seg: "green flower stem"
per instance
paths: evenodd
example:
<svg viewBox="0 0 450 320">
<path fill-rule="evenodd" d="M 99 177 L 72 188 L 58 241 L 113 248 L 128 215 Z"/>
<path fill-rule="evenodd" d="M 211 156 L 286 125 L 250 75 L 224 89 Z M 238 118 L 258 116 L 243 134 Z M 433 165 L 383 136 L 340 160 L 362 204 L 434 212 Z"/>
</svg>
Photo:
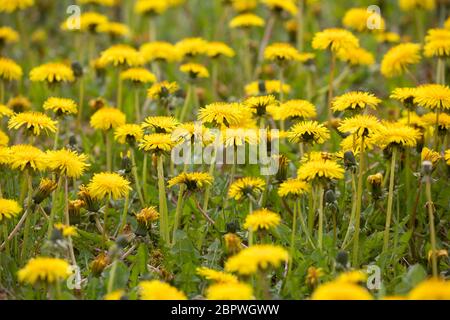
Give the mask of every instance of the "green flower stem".
<svg viewBox="0 0 450 320">
<path fill-rule="evenodd" d="M 434 144 L 434 149 L 435 151 L 439 151 L 439 124 L 440 112 L 440 108 L 436 108 L 436 118 L 435 127 L 434 140 L 435 146 Z"/>
<path fill-rule="evenodd" d="M 328 120 L 332 120 L 332 108 L 331 110 L 332 105 L 334 86 L 334 80 L 336 68 L 336 55 L 332 50 L 331 52 L 331 58 L 330 75 L 328 93 Z"/>
<path fill-rule="evenodd" d="M 203 211 L 207 213 L 209 201 L 211 193 L 212 185 L 207 185 L 205 191 L 204 201 L 203 206 Z M 209 169 L 209 174 L 214 177 L 214 173 L 216 165 L 216 148 L 214 148 L 210 166 Z"/>
<path fill-rule="evenodd" d="M 116 259 L 112 262 L 111 269 L 108 282 L 107 293 L 111 293 L 113 291 L 114 287 L 115 278 L 117 270 L 117 259 Z"/>
<path fill-rule="evenodd" d="M 108 237 L 109 239 L 108 233 L 108 229 L 107 225 L 108 219 L 109 210 L 110 208 L 111 196 L 109 196 L 104 207 L 104 212 L 103 225 L 102 230 L 103 228 L 102 237 L 102 244 L 104 247 L 107 245 Z"/>
<path fill-rule="evenodd" d="M 121 222 L 119 227 L 116 231 L 115 233 L 115 237 L 117 237 L 124 229 L 126 225 L 127 216 L 128 212 L 129 202 L 129 194 L 127 194 L 125 198 L 125 201 L 122 213 Z"/>
<path fill-rule="evenodd" d="M 284 94 L 283 90 L 284 82 L 284 71 L 283 67 L 280 66 L 279 69 L 279 76 L 280 86 L 279 90 L 280 90 L 279 96 L 280 100 L 280 104 L 284 102 Z M 280 120 L 280 130 L 282 130 L 282 132 L 285 128 L 285 125 L 284 120 Z"/>
<path fill-rule="evenodd" d="M 77 129 L 81 132 L 82 132 L 81 127 L 83 118 L 84 104 L 84 91 L 85 93 L 84 84 L 84 78 L 82 77 L 80 78 L 79 79 L 79 103 L 78 101 L 79 106 L 77 118 Z"/>
<path fill-rule="evenodd" d="M 136 122 L 139 123 L 142 121 L 141 118 L 139 93 L 139 89 L 137 88 L 135 88 L 134 91 L 134 102 L 135 114 Z"/>
<path fill-rule="evenodd" d="M 298 210 L 300 210 L 300 207 L 296 204 L 294 204 L 293 216 L 292 221 L 292 229 L 291 233 L 290 250 L 290 256 L 287 274 L 286 277 L 288 280 L 292 269 L 293 261 L 295 246 L 295 241 L 297 226 L 297 220 Z"/>
<path fill-rule="evenodd" d="M 217 101 L 218 99 L 218 94 L 217 89 L 219 84 L 218 77 L 218 63 L 217 59 L 213 59 L 212 62 L 211 78 L 212 94 L 214 101 Z"/>
<path fill-rule="evenodd" d="M 68 182 L 68 178 L 69 177 L 65 176 L 64 192 L 65 200 L 64 217 L 65 215 L 65 224 L 69 226 L 70 225 L 69 210 L 69 201 Z M 76 266 L 77 264 L 74 252 L 73 244 L 72 239 L 73 238 L 69 237 L 69 254 L 73 265 Z"/>
<path fill-rule="evenodd" d="M 299 214 L 298 214 L 302 230 L 304 230 L 304 232 L 309 243 L 314 250 L 316 248 L 314 243 L 311 237 L 311 235 L 307 227 L 303 214 L 304 210 L 302 209 L 303 207 L 300 200 L 297 201 L 298 210 Z"/>
<path fill-rule="evenodd" d="M 180 187 L 178 195 L 176 210 L 172 234 L 172 240 L 171 244 L 174 245 L 175 243 L 176 232 L 178 231 L 179 226 L 183 209 L 184 199 L 184 194 L 186 190 L 186 185 L 182 184 Z"/>
<path fill-rule="evenodd" d="M 145 203 L 138 175 L 136 161 L 135 156 L 135 152 L 134 148 L 131 148 L 130 152 L 131 156 L 132 168 L 132 172 L 135 182 L 136 187 L 136 191 L 137 191 L 141 206 L 144 207 L 145 205 Z"/>
<path fill-rule="evenodd" d="M 147 203 L 148 196 L 147 181 L 147 176 L 148 154 L 146 153 L 144 153 L 143 165 L 142 174 L 143 191 L 143 195 L 145 203 Z"/>
<path fill-rule="evenodd" d="M 4 104 L 5 100 L 5 84 L 3 80 L 0 80 L 0 104 Z"/>
<path fill-rule="evenodd" d="M 392 216 L 392 209 L 394 192 L 395 170 L 396 161 L 397 155 L 397 151 L 398 153 L 397 147 L 393 147 L 392 154 L 390 174 L 389 191 L 388 195 L 388 199 L 386 219 L 386 223 L 384 232 L 384 236 L 383 253 L 384 253 L 388 250 L 389 240 L 389 235 L 390 227 Z"/>
<path fill-rule="evenodd" d="M 109 129 L 106 133 L 105 131 L 106 149 L 106 168 L 108 172 L 112 172 L 112 131 L 111 133 Z"/>
<path fill-rule="evenodd" d="M 55 191 L 53 191 L 51 204 L 51 208 L 47 233 L 47 237 L 50 239 L 52 233 L 54 221 L 55 221 L 55 217 L 58 207 L 57 199 L 58 193 L 61 187 L 62 181 L 62 177 L 59 177 L 57 187 Z"/>
<path fill-rule="evenodd" d="M 3 234 L 3 243 L 5 244 L 4 249 L 5 247 L 5 254 L 8 255 L 9 255 L 9 249 L 8 232 L 8 222 L 4 220 L 2 228 Z M 2 249 L 2 247 L 0 247 L 0 252 Z"/>
<path fill-rule="evenodd" d="M 30 241 L 31 218 L 29 217 L 25 219 L 25 220 L 23 244 L 22 245 L 21 257 L 22 261 L 26 258 Z M 31 208 L 32 204 L 32 177 L 28 169 L 26 169 L 24 175 L 24 179 L 28 180 L 27 181 L 28 186 L 27 207 L 27 211 L 33 212 Z"/>
<path fill-rule="evenodd" d="M 424 178 L 426 179 L 426 189 L 427 205 L 427 209 L 429 218 L 430 238 L 432 254 L 431 256 L 432 264 L 432 271 L 433 277 L 438 278 L 438 270 L 436 244 L 436 235 L 434 219 L 434 205 L 432 200 L 431 185 L 431 175 Z"/>
<path fill-rule="evenodd" d="M 61 119 L 60 118 L 57 122 L 56 126 L 56 130 L 54 139 L 54 143 L 53 150 L 56 150 L 58 147 L 58 142 L 61 128 L 60 123 Z"/>
<path fill-rule="evenodd" d="M 313 234 L 315 222 L 315 214 L 314 195 L 314 188 L 311 188 L 310 194 L 308 198 L 308 210 L 309 208 L 308 215 L 308 230 L 310 234 Z"/>
<path fill-rule="evenodd" d="M 353 264 L 352 262 L 354 268 L 358 268 L 359 246 L 360 223 L 361 219 L 362 196 L 363 190 L 363 179 L 365 168 L 365 137 L 363 134 L 361 138 L 360 151 L 360 159 L 358 179 L 356 200 L 355 221 L 355 230 L 353 246 Z"/>
<path fill-rule="evenodd" d="M 243 30 L 243 43 L 242 52 L 243 62 L 244 78 L 246 82 L 250 82 L 252 78 L 252 58 L 250 44 L 250 37 L 247 30 Z"/>
<path fill-rule="evenodd" d="M 319 220 L 318 239 L 318 246 L 319 250 L 322 250 L 323 244 L 323 234 L 324 214 L 324 210 L 323 203 L 324 193 L 324 189 L 322 184 L 320 184 L 319 187 L 318 191 L 319 201 Z"/>
<path fill-rule="evenodd" d="M 193 87 L 192 84 L 189 84 L 187 90 L 185 100 L 179 116 L 180 123 L 184 121 L 187 114 L 188 113 L 191 99 Z"/>
<path fill-rule="evenodd" d="M 156 27 L 156 23 L 155 18 L 151 17 L 149 19 L 149 42 L 150 42 L 156 41 L 157 35 L 156 37 L 157 32 Z"/>
<path fill-rule="evenodd" d="M 157 161 L 158 186 L 159 198 L 160 223 L 160 231 L 161 237 L 164 243 L 168 244 L 170 240 L 168 220 L 167 203 L 165 187 L 164 173 L 163 162 L 163 156 L 159 154 Z"/>
<path fill-rule="evenodd" d="M 305 5 L 304 0 L 298 0 L 297 24 L 297 47 L 298 51 L 303 52 L 304 42 L 304 32 L 305 26 L 304 13 Z"/>
<path fill-rule="evenodd" d="M 117 107 L 121 112 L 122 110 L 122 99 L 123 93 L 122 95 L 123 87 L 123 82 L 121 78 L 121 70 L 119 67 L 117 70 Z"/>
</svg>

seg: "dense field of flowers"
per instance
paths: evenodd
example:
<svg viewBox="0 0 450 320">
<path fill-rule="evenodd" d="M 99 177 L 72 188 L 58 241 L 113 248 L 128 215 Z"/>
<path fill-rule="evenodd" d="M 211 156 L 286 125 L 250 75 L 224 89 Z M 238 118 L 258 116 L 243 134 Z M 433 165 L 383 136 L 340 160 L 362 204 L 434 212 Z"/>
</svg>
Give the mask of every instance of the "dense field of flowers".
<svg viewBox="0 0 450 320">
<path fill-rule="evenodd" d="M 137 299 L 150 300 L 209 299 L 213 300 L 288 299 L 450 299 L 450 261 L 448 256 L 450 229 L 450 89 L 445 82 L 450 54 L 450 1 L 442 0 L 69 0 L 0 0 L 0 299 Z"/>
</svg>

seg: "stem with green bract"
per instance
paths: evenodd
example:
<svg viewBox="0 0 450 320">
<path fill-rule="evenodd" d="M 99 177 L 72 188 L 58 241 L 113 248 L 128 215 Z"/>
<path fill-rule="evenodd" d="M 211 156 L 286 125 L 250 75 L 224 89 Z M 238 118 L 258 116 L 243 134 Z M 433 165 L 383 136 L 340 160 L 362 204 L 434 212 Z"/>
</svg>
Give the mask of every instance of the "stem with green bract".
<svg viewBox="0 0 450 320">
<path fill-rule="evenodd" d="M 386 217 L 386 221 L 383 240 L 383 253 L 384 253 L 388 250 L 389 240 L 390 227 L 392 216 L 392 209 L 394 192 L 395 172 L 396 160 L 398 151 L 396 146 L 395 145 L 392 149 L 392 154 L 390 174 L 389 190 L 388 197 L 387 212 Z"/>
<path fill-rule="evenodd" d="M 158 186 L 159 200 L 160 222 L 160 231 L 161 237 L 164 243 L 168 244 L 170 240 L 168 221 L 167 202 L 166 198 L 165 183 L 164 176 L 163 159 L 163 155 L 157 155 L 157 164 Z"/>
<path fill-rule="evenodd" d="M 438 278 L 438 270 L 436 244 L 436 235 L 434 217 L 434 204 L 432 199 L 431 186 L 431 175 L 429 174 L 425 176 L 426 191 L 427 203 L 427 208 L 429 221 L 430 237 L 431 249 L 432 253 L 431 257 L 432 263 L 432 273 L 434 278 Z"/>
<path fill-rule="evenodd" d="M 365 169 L 365 137 L 364 133 L 361 137 L 360 152 L 360 161 L 358 179 L 357 189 L 355 217 L 355 232 L 353 246 L 353 264 L 352 262 L 354 268 L 358 268 L 359 246 L 359 237 L 360 231 L 361 213 L 362 201 L 363 181 L 363 177 Z"/>
</svg>

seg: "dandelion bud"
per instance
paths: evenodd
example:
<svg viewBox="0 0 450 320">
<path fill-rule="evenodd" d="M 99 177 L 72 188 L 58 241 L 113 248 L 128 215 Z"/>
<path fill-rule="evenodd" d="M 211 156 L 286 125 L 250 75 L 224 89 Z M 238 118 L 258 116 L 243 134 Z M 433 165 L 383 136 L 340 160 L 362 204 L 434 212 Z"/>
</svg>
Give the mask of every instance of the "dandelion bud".
<svg viewBox="0 0 450 320">
<path fill-rule="evenodd" d="M 367 181 L 370 185 L 371 189 L 371 193 L 374 200 L 377 200 L 381 198 L 382 194 L 382 189 L 383 175 L 380 173 L 376 173 L 378 174 L 368 176 Z"/>
<path fill-rule="evenodd" d="M 432 172 L 433 168 L 433 165 L 431 161 L 427 161 L 427 160 L 422 162 L 422 175 L 425 176 L 430 176 Z"/>
<path fill-rule="evenodd" d="M 265 82 L 264 80 L 260 80 L 258 83 L 258 90 L 261 94 L 265 94 L 267 90 L 266 87 Z"/>
<path fill-rule="evenodd" d="M 73 62 L 71 65 L 72 70 L 76 78 L 82 77 L 83 75 L 83 68 L 79 62 Z"/>
<path fill-rule="evenodd" d="M 288 169 L 289 159 L 284 155 L 280 155 L 278 158 L 278 168 L 279 168 L 276 174 L 276 180 L 280 182 L 282 182 L 286 180 L 287 178 Z"/>
<path fill-rule="evenodd" d="M 129 153 L 125 154 L 123 154 L 121 160 L 121 167 L 125 174 L 129 174 L 130 173 L 132 168 L 132 164 Z"/>
<path fill-rule="evenodd" d="M 46 198 L 48 198 L 53 191 L 57 188 L 57 183 L 50 179 L 43 178 L 41 181 L 38 188 L 35 192 L 33 196 L 33 201 L 35 204 L 39 204 L 43 202 Z"/>
<path fill-rule="evenodd" d="M 226 233 L 224 237 L 226 252 L 229 255 L 233 255 L 239 252 L 240 251 L 242 246 L 240 237 L 237 234 L 233 233 Z"/>
<path fill-rule="evenodd" d="M 136 219 L 138 223 L 138 226 L 135 233 L 141 236 L 145 236 L 147 233 L 151 228 L 153 222 L 158 220 L 159 218 L 159 214 L 156 209 L 156 207 L 149 207 L 143 209 L 138 213 L 136 215 Z"/>
<path fill-rule="evenodd" d="M 334 204 L 336 202 L 336 198 L 335 193 L 333 190 L 330 189 L 325 192 L 325 202 L 328 204 Z"/>
<path fill-rule="evenodd" d="M 321 268 L 309 267 L 307 271 L 307 274 L 305 282 L 311 288 L 315 288 L 317 285 L 321 276 L 324 274 L 322 269 Z"/>
<path fill-rule="evenodd" d="M 107 255 L 103 253 L 101 253 L 92 261 L 90 265 L 91 271 L 95 276 L 99 276 L 103 271 L 109 263 L 109 259 Z"/>
<path fill-rule="evenodd" d="M 347 269 L 349 264 L 348 258 L 348 253 L 345 251 L 339 251 L 336 257 L 336 262 L 339 267 L 339 268 L 346 269 Z"/>
<path fill-rule="evenodd" d="M 421 156 L 421 160 L 423 161 L 427 161 L 431 162 L 434 168 L 441 158 L 441 157 L 440 153 L 432 150 L 425 147 L 425 148 L 422 149 Z"/>
<path fill-rule="evenodd" d="M 95 200 L 92 198 L 88 189 L 84 184 L 79 187 L 78 198 L 84 202 L 86 210 L 90 212 L 98 212 L 100 208 L 100 204 Z"/>
<path fill-rule="evenodd" d="M 106 99 L 101 98 L 97 98 L 89 101 L 89 105 L 92 109 L 97 110 L 98 110 L 106 106 L 107 104 L 105 100 Z"/>
<path fill-rule="evenodd" d="M 355 167 L 356 165 L 356 160 L 353 152 L 351 151 L 346 151 L 344 154 L 344 164 L 346 169 L 350 169 Z"/>
<path fill-rule="evenodd" d="M 74 201 L 69 201 L 68 209 L 69 213 L 69 220 L 71 225 L 76 225 L 80 223 L 81 221 L 81 208 L 85 206 L 85 204 L 83 200 L 72 200 Z"/>
</svg>

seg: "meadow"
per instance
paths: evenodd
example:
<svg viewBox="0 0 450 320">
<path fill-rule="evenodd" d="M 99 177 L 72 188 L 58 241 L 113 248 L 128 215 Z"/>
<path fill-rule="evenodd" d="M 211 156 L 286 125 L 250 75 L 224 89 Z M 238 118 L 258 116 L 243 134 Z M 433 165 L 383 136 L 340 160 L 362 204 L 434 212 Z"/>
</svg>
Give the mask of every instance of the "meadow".
<svg viewBox="0 0 450 320">
<path fill-rule="evenodd" d="M 450 51 L 450 1 L 444 0 L 101 0 L 0 0 L 0 300 L 282 300 L 450 300 L 450 261 L 448 256 L 450 231 L 450 91 L 447 74 Z"/>
</svg>

